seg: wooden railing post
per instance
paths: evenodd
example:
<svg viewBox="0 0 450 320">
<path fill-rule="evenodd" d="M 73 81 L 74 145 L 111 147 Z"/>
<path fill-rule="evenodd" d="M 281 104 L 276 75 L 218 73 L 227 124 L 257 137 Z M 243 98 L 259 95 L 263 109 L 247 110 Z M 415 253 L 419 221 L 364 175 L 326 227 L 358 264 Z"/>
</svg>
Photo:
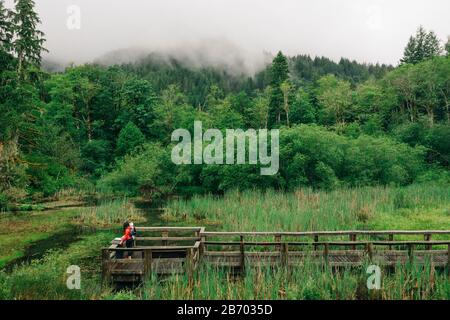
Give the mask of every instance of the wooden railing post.
<svg viewBox="0 0 450 320">
<path fill-rule="evenodd" d="M 288 249 L 288 244 L 284 242 L 281 247 L 281 263 L 283 267 L 287 267 L 288 265 L 288 253 L 289 247 Z"/>
<path fill-rule="evenodd" d="M 449 276 L 450 276 L 450 244 L 448 244 L 448 248 L 447 253 L 448 257 L 447 260 L 447 268 Z"/>
<path fill-rule="evenodd" d="M 200 256 L 202 256 L 207 250 L 207 248 L 205 244 L 206 240 L 206 237 L 203 235 L 201 235 L 200 242 L 201 240 L 200 247 Z M 205 230 L 205 229 L 203 226 L 200 231 L 200 234 L 204 232 Z"/>
<path fill-rule="evenodd" d="M 191 287 L 193 283 L 194 269 L 194 265 L 193 256 L 194 258 L 193 248 L 189 248 L 186 252 L 186 265 L 188 277 L 188 282 L 190 287 Z"/>
<path fill-rule="evenodd" d="M 152 250 L 150 249 L 144 249 L 143 253 L 144 261 L 144 281 L 151 279 L 152 273 Z"/>
<path fill-rule="evenodd" d="M 414 260 L 414 245 L 410 243 L 409 245 L 408 243 L 408 255 L 410 264 L 413 264 Z"/>
<path fill-rule="evenodd" d="M 162 237 L 167 237 L 169 236 L 169 232 L 167 231 L 162 231 Z M 163 246 L 167 246 L 168 245 L 168 241 L 167 240 L 163 240 L 162 243 Z"/>
<path fill-rule="evenodd" d="M 394 239 L 394 235 L 393 234 L 389 234 L 389 240 L 391 243 Z M 392 245 L 389 245 L 389 250 L 392 250 Z"/>
<path fill-rule="evenodd" d="M 193 258 L 194 267 L 193 265 L 194 271 L 197 270 L 199 263 L 199 262 L 201 258 L 200 252 L 200 248 L 198 247 L 193 249 L 194 259 Z"/>
<path fill-rule="evenodd" d="M 424 236 L 424 240 L 427 241 L 431 241 L 432 239 L 432 234 L 425 234 Z M 432 245 L 427 245 L 426 248 L 427 250 L 431 250 L 432 249 Z"/>
<path fill-rule="evenodd" d="M 349 234 L 349 240 L 353 242 L 357 241 L 356 240 L 356 236 L 357 238 L 356 234 Z M 352 250 L 356 250 L 356 245 L 353 245 L 351 246 Z"/>
<path fill-rule="evenodd" d="M 245 251 L 244 240 L 244 236 L 241 235 L 240 238 L 240 260 L 241 272 L 244 272 L 245 268 Z"/>
<path fill-rule="evenodd" d="M 373 244 L 371 243 L 367 243 L 367 248 L 366 246 L 368 257 L 369 257 L 369 261 L 372 262 L 373 256 Z"/>
<path fill-rule="evenodd" d="M 318 235 L 314 235 L 314 242 L 317 243 L 319 240 L 319 236 Z M 314 244 L 314 250 L 317 250 L 317 245 L 318 244 Z"/>
<path fill-rule="evenodd" d="M 105 286 L 110 284 L 111 276 L 111 270 L 110 255 L 110 251 L 107 249 L 102 249 L 102 285 L 104 285 Z"/>
<path fill-rule="evenodd" d="M 274 239 L 276 243 L 280 243 L 281 241 L 281 235 L 277 234 L 274 237 Z M 276 250 L 281 250 L 281 246 L 280 245 L 276 245 Z"/>
<path fill-rule="evenodd" d="M 328 243 L 324 243 L 324 253 L 323 251 L 324 256 L 325 264 L 328 265 L 329 259 L 329 247 Z"/>
</svg>

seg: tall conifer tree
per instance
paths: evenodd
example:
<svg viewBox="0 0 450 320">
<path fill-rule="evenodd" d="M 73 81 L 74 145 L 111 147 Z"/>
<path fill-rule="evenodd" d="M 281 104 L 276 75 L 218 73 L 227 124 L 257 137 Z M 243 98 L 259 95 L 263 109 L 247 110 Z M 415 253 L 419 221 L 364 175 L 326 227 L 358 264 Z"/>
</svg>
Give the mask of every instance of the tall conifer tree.
<svg viewBox="0 0 450 320">
<path fill-rule="evenodd" d="M 440 45 L 439 40 L 436 35 L 433 31 L 427 32 L 421 25 L 417 31 L 415 36 L 411 36 L 404 51 L 404 55 L 402 59 L 401 58 L 401 63 L 410 63 L 415 64 L 427 59 L 431 58 L 440 54 L 442 50 Z"/>
<path fill-rule="evenodd" d="M 288 80 L 289 76 L 289 71 L 287 58 L 283 54 L 280 50 L 274 59 L 272 64 L 271 71 L 271 79 L 270 83 L 272 91 L 270 100 L 269 113 L 269 126 L 272 126 L 281 122 L 281 114 L 284 108 L 284 97 L 283 92 L 281 88 L 281 84 Z"/>
<path fill-rule="evenodd" d="M 12 20 L 14 31 L 14 35 L 13 48 L 18 60 L 18 73 L 20 78 L 24 79 L 24 71 L 28 64 L 32 64 L 40 66 L 41 60 L 41 54 L 43 51 L 47 51 L 43 46 L 45 41 L 43 32 L 38 29 L 38 25 L 41 21 L 34 9 L 35 4 L 33 0 L 15 0 L 15 10 L 12 15 Z"/>
<path fill-rule="evenodd" d="M 13 33 L 11 21 L 10 22 L 11 12 L 4 5 L 4 1 L 0 0 L 0 50 L 5 50 L 3 51 L 9 52 L 11 49 L 11 42 Z"/>
</svg>

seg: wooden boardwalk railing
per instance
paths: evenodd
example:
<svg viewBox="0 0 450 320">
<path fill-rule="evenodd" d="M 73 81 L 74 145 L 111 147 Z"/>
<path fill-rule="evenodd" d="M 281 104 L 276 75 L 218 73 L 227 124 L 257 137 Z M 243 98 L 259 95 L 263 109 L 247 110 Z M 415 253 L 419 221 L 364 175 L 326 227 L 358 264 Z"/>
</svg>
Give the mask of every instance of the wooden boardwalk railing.
<svg viewBox="0 0 450 320">
<path fill-rule="evenodd" d="M 192 273 L 196 268 L 200 259 L 200 239 L 199 234 L 205 230 L 201 227 L 136 227 L 138 234 L 135 240 L 135 246 L 131 248 L 118 247 L 118 241 L 113 240 L 110 247 L 102 249 L 102 278 L 104 282 L 138 282 L 149 278 L 153 273 L 160 274 L 168 274 L 185 272 Z M 172 233 L 185 233 L 194 234 L 191 236 L 169 236 Z M 160 233 L 162 236 L 143 236 L 144 233 Z M 131 255 L 131 260 L 121 255 Z M 175 241 L 176 244 L 169 245 Z"/>
<path fill-rule="evenodd" d="M 278 265 L 287 267 L 300 266 L 306 262 L 328 265 L 332 267 L 357 266 L 369 263 L 385 266 L 394 266 L 407 263 L 428 264 L 434 267 L 450 267 L 450 230 L 401 230 L 367 231 L 356 230 L 340 231 L 290 232 L 206 232 L 204 227 L 138 227 L 135 248 L 120 248 L 115 242 L 108 248 L 103 249 L 102 258 L 103 280 L 117 282 L 142 281 L 154 274 L 166 274 L 186 272 L 191 276 L 200 262 L 220 267 L 230 267 L 240 270 L 254 266 L 274 266 Z M 127 251 L 133 258 L 124 260 L 120 254 Z"/>
</svg>

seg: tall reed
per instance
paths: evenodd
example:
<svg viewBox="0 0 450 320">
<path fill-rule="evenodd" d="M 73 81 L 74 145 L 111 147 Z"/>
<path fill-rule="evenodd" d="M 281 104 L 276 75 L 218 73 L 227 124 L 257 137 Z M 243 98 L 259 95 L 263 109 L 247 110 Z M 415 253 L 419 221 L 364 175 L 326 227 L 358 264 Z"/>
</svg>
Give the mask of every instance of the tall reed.
<svg viewBox="0 0 450 320">
<path fill-rule="evenodd" d="M 82 209 L 79 217 L 78 222 L 84 225 L 88 225 L 100 227 L 115 226 L 122 224 L 126 220 L 137 222 L 144 221 L 145 219 L 141 210 L 135 207 L 133 203 L 127 198 L 116 200 L 110 200 L 102 203 L 96 206 Z"/>
<path fill-rule="evenodd" d="M 390 216 L 392 224 L 399 221 L 407 223 L 410 217 L 406 217 L 402 220 L 400 215 L 406 215 L 423 214 L 426 210 L 441 209 L 437 214 L 442 217 L 441 221 L 436 217 L 428 220 L 431 225 L 435 219 L 435 227 L 450 228 L 449 210 L 450 206 L 450 187 L 435 185 L 413 185 L 402 188 L 377 186 L 329 191 L 316 191 L 308 188 L 300 189 L 294 192 L 286 193 L 269 190 L 264 192 L 253 190 L 240 192 L 236 191 L 227 192 L 223 197 L 210 195 L 202 196 L 195 196 L 188 200 L 179 199 L 169 202 L 165 209 L 164 217 L 171 219 L 187 220 L 193 223 L 217 224 L 221 230 L 234 231 L 238 230 L 253 231 L 271 230 L 296 231 L 353 229 L 384 228 L 398 227 L 394 225 L 389 226 L 382 223 L 384 219 Z M 412 228 L 421 228 L 420 223 L 426 217 L 419 217 L 419 223 Z"/>
</svg>

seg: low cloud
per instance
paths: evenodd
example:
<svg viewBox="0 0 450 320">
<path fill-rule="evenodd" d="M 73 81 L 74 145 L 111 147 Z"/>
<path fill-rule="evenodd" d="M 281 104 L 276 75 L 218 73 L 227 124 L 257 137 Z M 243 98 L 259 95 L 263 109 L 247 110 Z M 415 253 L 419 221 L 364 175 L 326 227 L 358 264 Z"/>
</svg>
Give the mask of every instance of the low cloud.
<svg viewBox="0 0 450 320">
<path fill-rule="evenodd" d="M 95 60 L 126 61 L 153 52 L 185 58 L 192 64 L 200 66 L 214 64 L 232 68 L 236 71 L 251 73 L 265 64 L 267 57 L 281 50 L 288 55 L 305 54 L 316 56 L 325 56 L 337 61 L 342 57 L 361 62 L 396 64 L 402 56 L 404 47 L 410 35 L 414 33 L 419 25 L 436 32 L 441 39 L 445 39 L 450 32 L 450 23 L 448 17 L 450 10 L 450 0 L 433 0 L 426 2 L 419 0 L 325 0 L 309 1 L 287 0 L 150 0 L 35 0 L 38 12 L 43 22 L 41 28 L 46 34 L 46 47 L 50 50 L 47 59 L 64 63 L 83 63 Z M 66 25 L 71 13 L 67 9 L 74 6 L 80 7 L 81 29 L 70 30 Z M 6 0 L 6 4 L 11 7 L 13 0 Z"/>
</svg>

